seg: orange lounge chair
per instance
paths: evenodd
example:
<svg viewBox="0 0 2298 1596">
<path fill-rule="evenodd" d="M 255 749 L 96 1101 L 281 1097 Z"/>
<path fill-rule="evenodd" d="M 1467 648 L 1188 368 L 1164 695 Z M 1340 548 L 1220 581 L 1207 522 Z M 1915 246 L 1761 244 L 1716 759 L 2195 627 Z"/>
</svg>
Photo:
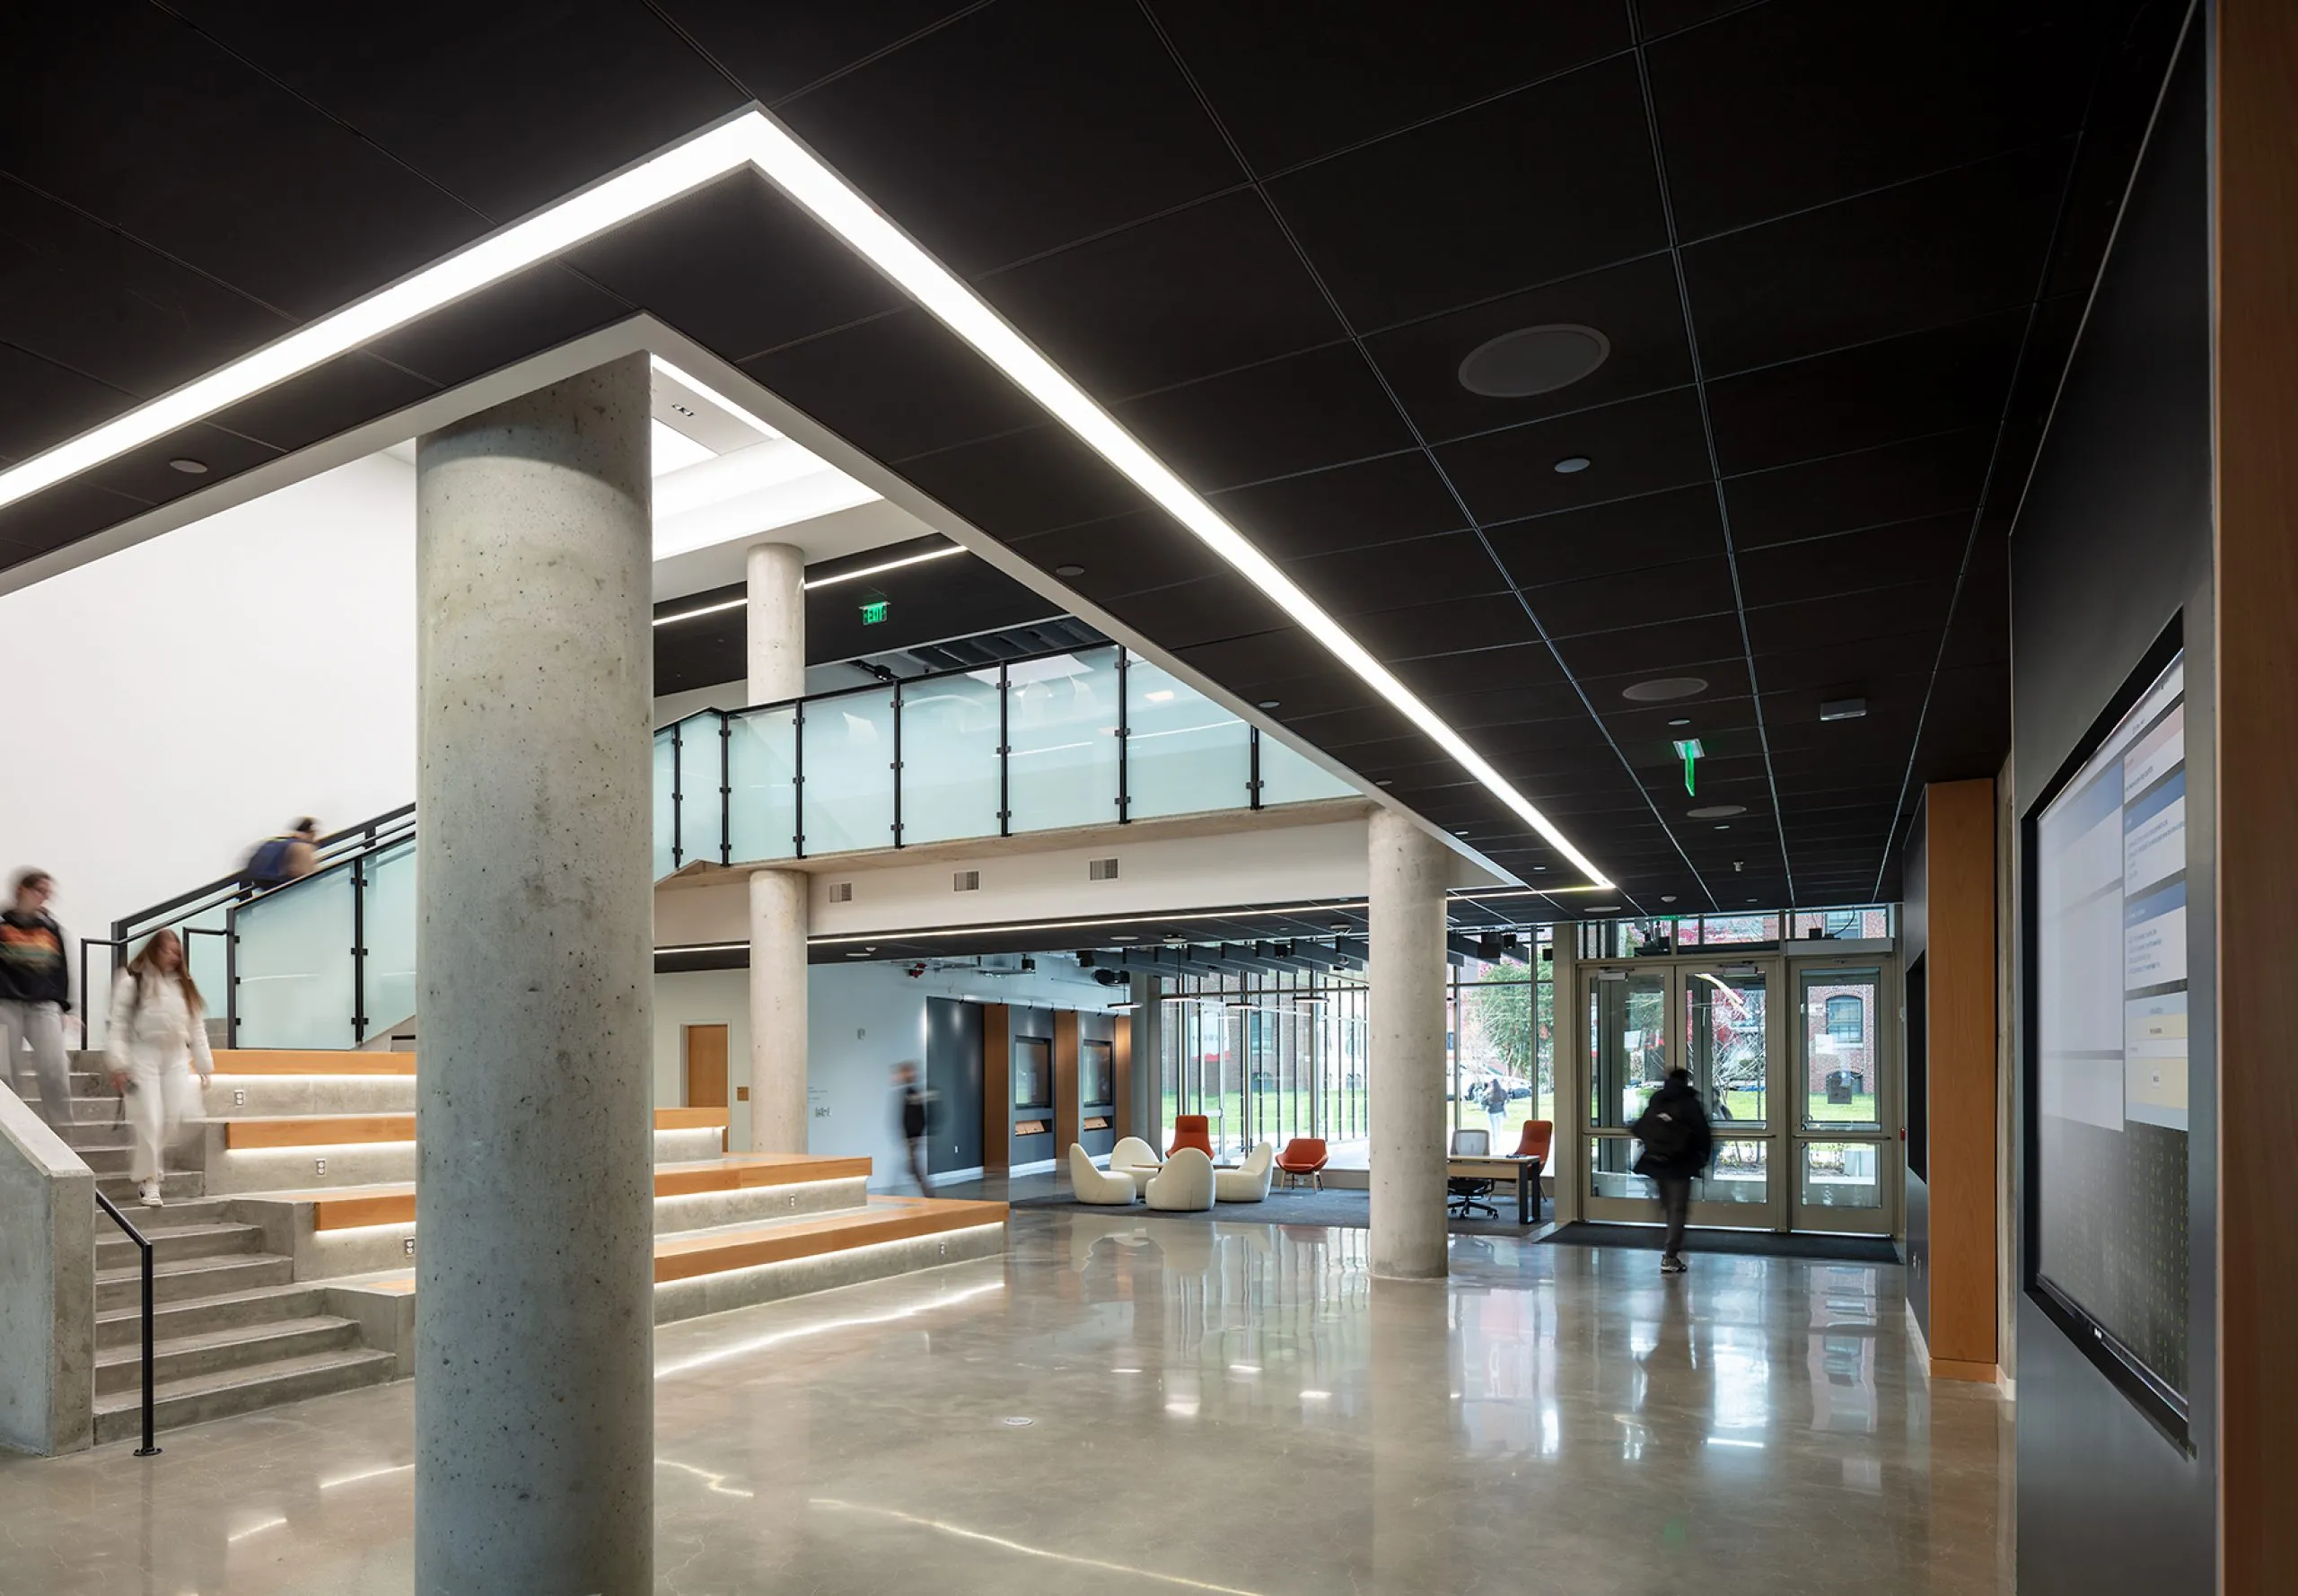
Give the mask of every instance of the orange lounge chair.
<svg viewBox="0 0 2298 1596">
<path fill-rule="evenodd" d="M 1321 1190 L 1320 1172 L 1329 1161 L 1325 1140 L 1314 1137 L 1297 1137 L 1291 1140 L 1276 1160 L 1276 1168 L 1284 1174 L 1288 1183 L 1305 1175 L 1316 1188 Z"/>
<path fill-rule="evenodd" d="M 1204 1115 L 1177 1115 L 1174 1121 L 1174 1138 L 1168 1151 L 1167 1156 L 1185 1147 L 1191 1147 L 1206 1153 L 1209 1160 L 1214 1153 L 1209 1136 L 1209 1118 Z"/>
</svg>

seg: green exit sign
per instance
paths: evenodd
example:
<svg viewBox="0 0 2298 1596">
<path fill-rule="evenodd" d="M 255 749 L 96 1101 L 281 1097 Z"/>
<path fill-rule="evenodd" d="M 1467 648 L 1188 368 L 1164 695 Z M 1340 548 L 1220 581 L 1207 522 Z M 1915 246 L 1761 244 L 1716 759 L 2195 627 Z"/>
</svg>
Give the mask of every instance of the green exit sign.
<svg viewBox="0 0 2298 1596">
<path fill-rule="evenodd" d="M 864 626 L 883 623 L 889 617 L 889 601 L 882 599 L 876 599 L 863 602 L 860 607 L 862 622 Z"/>
</svg>

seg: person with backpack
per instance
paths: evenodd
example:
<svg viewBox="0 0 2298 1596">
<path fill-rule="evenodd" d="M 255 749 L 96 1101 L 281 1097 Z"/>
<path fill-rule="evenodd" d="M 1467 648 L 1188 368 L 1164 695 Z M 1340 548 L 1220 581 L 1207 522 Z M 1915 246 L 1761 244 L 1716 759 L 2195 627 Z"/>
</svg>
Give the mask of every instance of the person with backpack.
<svg viewBox="0 0 2298 1596">
<path fill-rule="evenodd" d="M 61 926 L 47 910 L 54 893 L 53 879 L 43 870 L 23 869 L 15 877 L 12 906 L 0 913 L 0 1056 L 13 1084 L 21 1052 L 28 1048 L 32 1054 L 42 1118 L 60 1133 L 73 1119 L 69 1070 L 63 1042 L 63 1019 L 71 1010 L 66 940 Z"/>
<path fill-rule="evenodd" d="M 161 1207 L 164 1153 L 176 1141 L 183 1121 L 198 1114 L 201 1101 L 190 1081 L 196 1065 L 204 1089 L 212 1078 L 214 1062 L 206 1035 L 203 1000 L 187 968 L 182 943 L 172 930 L 158 930 L 114 981 L 107 1049 L 111 1084 L 122 1095 L 132 1130 L 131 1177 L 137 1184 L 139 1200 L 146 1206 Z"/>
<path fill-rule="evenodd" d="M 1492 1150 L 1495 1153 L 1505 1151 L 1502 1144 L 1507 1126 L 1508 1091 L 1501 1076 L 1495 1074 L 1489 1078 L 1481 1096 L 1487 1114 Z"/>
<path fill-rule="evenodd" d="M 1687 1267 L 1680 1255 L 1687 1224 L 1691 1180 L 1706 1169 L 1713 1153 L 1713 1130 L 1688 1070 L 1669 1069 L 1664 1082 L 1631 1129 L 1644 1146 L 1634 1171 L 1651 1179 L 1657 1188 L 1665 1224 L 1661 1267 L 1663 1274 L 1683 1273 Z"/>
<path fill-rule="evenodd" d="M 245 873 L 250 884 L 258 890 L 268 890 L 310 874 L 316 868 L 319 826 L 315 819 L 306 816 L 295 821 L 289 830 L 261 842 L 250 855 Z"/>
</svg>

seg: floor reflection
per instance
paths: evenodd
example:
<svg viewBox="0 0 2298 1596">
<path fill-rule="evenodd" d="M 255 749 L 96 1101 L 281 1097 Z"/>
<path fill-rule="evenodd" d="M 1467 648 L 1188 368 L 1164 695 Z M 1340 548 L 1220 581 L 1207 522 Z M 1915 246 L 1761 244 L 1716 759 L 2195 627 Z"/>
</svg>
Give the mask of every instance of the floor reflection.
<svg viewBox="0 0 2298 1596">
<path fill-rule="evenodd" d="M 1016 1214 L 1009 1256 L 677 1326 L 658 1335 L 657 1588 L 680 1592 L 933 1588 L 955 1593 L 1092 1585 L 1284 1596 L 1344 1590 L 1449 1592 L 1520 1583 L 1530 1557 L 1545 1588 L 1660 1592 L 1726 1574 L 1790 1592 L 2004 1591 L 2008 1411 L 1978 1391 L 1927 1388 L 1910 1360 L 1899 1270 L 1761 1258 L 1695 1257 L 1688 1276 L 1662 1278 L 1648 1254 L 1457 1237 L 1448 1284 L 1372 1282 L 1366 1232 L 1040 1210 Z M 64 1460 L 0 1460 L 0 1513 L 11 1596 L 408 1591 L 413 1393 L 403 1384 L 171 1434 L 163 1457 L 140 1463 L 119 1446 Z"/>
</svg>

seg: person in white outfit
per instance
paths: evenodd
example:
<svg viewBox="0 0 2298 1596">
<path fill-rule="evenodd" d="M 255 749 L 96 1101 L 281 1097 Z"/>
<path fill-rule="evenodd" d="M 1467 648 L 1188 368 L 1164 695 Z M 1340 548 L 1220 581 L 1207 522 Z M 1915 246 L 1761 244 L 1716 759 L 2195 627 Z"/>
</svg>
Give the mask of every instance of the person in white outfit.
<svg viewBox="0 0 2298 1596">
<path fill-rule="evenodd" d="M 164 1153 L 177 1139 L 183 1119 L 198 1114 L 201 1100 L 190 1079 L 196 1066 L 203 1089 L 212 1077 L 214 1064 L 206 1032 L 203 1001 L 187 969 L 181 943 L 171 930 L 157 931 L 115 981 L 110 1013 L 108 1054 L 112 1084 L 126 1096 L 133 1142 L 130 1176 L 137 1182 L 139 1200 L 147 1206 L 161 1207 Z"/>
</svg>

